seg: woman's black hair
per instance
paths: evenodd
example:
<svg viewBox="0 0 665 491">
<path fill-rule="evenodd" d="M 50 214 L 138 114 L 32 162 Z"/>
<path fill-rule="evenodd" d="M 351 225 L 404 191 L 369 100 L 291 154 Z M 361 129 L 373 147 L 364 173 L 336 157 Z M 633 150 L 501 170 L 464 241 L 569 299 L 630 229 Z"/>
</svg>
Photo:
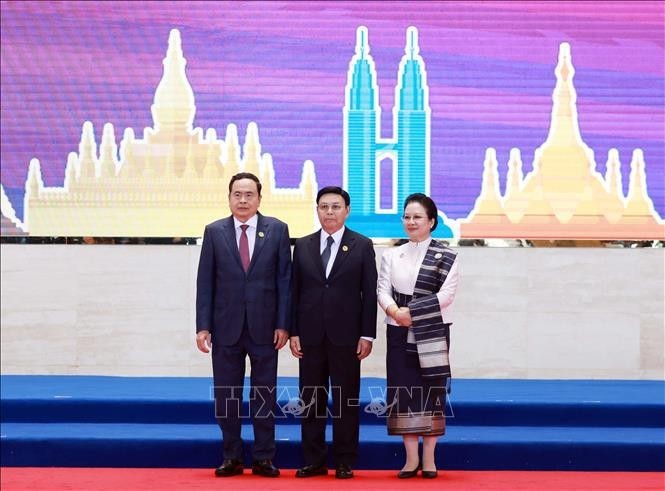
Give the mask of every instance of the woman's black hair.
<svg viewBox="0 0 665 491">
<path fill-rule="evenodd" d="M 406 198 L 404 204 L 404 208 L 405 210 L 408 204 L 414 202 L 419 204 L 423 206 L 427 213 L 428 219 L 432 220 L 433 218 L 434 223 L 429 231 L 433 231 L 437 228 L 438 222 L 438 211 L 436 205 L 432 199 L 426 195 L 422 193 L 413 193 Z"/>
</svg>

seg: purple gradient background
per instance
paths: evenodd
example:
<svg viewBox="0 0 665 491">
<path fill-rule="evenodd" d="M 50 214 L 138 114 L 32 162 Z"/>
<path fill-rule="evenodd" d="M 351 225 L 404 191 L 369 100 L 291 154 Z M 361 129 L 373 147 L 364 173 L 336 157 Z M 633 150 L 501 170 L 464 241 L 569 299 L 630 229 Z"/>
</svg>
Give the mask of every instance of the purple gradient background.
<svg viewBox="0 0 665 491">
<path fill-rule="evenodd" d="M 377 70 L 382 111 L 382 137 L 391 137 L 392 109 L 398 66 L 403 52 L 406 28 L 412 24 L 419 29 L 421 53 L 427 68 L 432 114 L 432 195 L 449 218 L 466 217 L 480 191 L 485 148 L 496 147 L 502 188 L 505 183 L 510 148 L 521 148 L 525 174 L 531 169 L 534 150 L 545 141 L 549 127 L 559 43 L 571 43 L 580 127 L 584 141 L 595 151 L 597 170 L 604 174 L 608 149 L 618 148 L 622 164 L 624 193 L 628 185 L 629 162 L 634 148 L 644 149 L 649 193 L 659 214 L 665 217 L 665 8 L 663 2 L 222 2 L 2 2 L 1 33 L 2 40 L 1 181 L 19 217 L 23 214 L 23 192 L 30 158 L 40 159 L 45 186 L 62 186 L 68 152 L 77 151 L 83 121 L 92 120 L 98 144 L 104 122 L 113 122 L 118 143 L 124 129 L 131 126 L 140 138 L 144 127 L 152 126 L 150 108 L 162 68 L 170 28 L 180 29 L 189 80 L 196 98 L 195 127 L 214 128 L 222 138 L 229 123 L 237 124 L 242 143 L 248 122 L 257 121 L 263 151 L 273 154 L 278 187 L 297 187 L 304 159 L 314 160 L 319 185 L 342 183 L 342 111 L 348 64 L 354 52 L 356 27 L 366 25 Z"/>
</svg>

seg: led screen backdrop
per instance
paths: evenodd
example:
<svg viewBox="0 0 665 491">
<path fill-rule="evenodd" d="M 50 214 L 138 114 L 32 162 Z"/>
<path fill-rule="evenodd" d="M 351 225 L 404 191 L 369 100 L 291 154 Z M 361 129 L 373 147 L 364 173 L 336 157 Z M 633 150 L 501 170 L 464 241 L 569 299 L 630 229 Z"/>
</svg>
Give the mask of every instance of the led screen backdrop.
<svg viewBox="0 0 665 491">
<path fill-rule="evenodd" d="M 228 178 L 242 169 L 258 174 L 265 185 L 261 211 L 287 220 L 294 237 L 317 229 L 314 202 L 317 188 L 338 183 L 348 189 L 352 197 L 350 226 L 373 237 L 403 237 L 399 216 L 404 197 L 413 191 L 430 193 L 441 209 L 440 237 L 655 239 L 665 236 L 665 128 L 664 5 L 659 2 L 2 2 L 2 194 L 3 234 L 75 236 L 201 236 L 205 224 L 228 213 Z"/>
</svg>

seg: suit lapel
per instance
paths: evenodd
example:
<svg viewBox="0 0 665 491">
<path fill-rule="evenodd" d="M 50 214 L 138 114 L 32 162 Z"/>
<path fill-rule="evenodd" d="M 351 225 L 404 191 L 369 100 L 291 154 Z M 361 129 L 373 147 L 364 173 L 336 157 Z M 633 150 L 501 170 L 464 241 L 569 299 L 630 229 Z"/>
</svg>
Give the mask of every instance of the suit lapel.
<svg viewBox="0 0 665 491">
<path fill-rule="evenodd" d="M 235 259 L 239 267 L 242 269 L 242 264 L 239 253 L 238 246 L 236 240 L 236 236 L 234 224 L 233 216 L 231 216 L 223 223 L 222 228 L 223 235 L 227 244 L 227 247 L 231 254 Z"/>
<path fill-rule="evenodd" d="M 254 248 L 251 259 L 250 265 L 248 270 L 248 274 L 250 273 L 260 254 L 263 249 L 266 242 L 269 238 L 269 234 L 270 224 L 266 222 L 263 216 L 259 212 L 258 217 L 256 235 L 254 244 Z"/>
<path fill-rule="evenodd" d="M 320 250 L 320 245 L 322 229 L 319 232 L 311 236 L 309 241 L 308 246 L 311 258 L 319 272 L 322 277 L 325 278 L 325 272 L 322 264 Z"/>
<path fill-rule="evenodd" d="M 351 253 L 355 239 L 352 233 L 346 228 L 343 235 L 329 276 L 328 275 L 328 279 L 332 279 L 337 272 L 342 268 L 345 261 L 349 254 Z"/>
</svg>

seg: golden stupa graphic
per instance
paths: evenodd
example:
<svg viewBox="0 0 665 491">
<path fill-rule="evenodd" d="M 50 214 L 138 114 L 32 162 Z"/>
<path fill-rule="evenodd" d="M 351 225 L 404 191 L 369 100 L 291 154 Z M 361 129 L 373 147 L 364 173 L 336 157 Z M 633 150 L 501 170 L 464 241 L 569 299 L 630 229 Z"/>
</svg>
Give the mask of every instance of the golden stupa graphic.
<svg viewBox="0 0 665 491">
<path fill-rule="evenodd" d="M 291 235 L 295 237 L 311 233 L 316 227 L 314 207 L 317 185 L 313 162 L 304 161 L 299 188 L 292 189 L 276 189 L 272 156 L 261 152 L 257 124 L 249 122 L 241 153 L 236 126 L 229 123 L 224 139 L 218 139 L 214 129 L 208 129 L 203 137 L 203 130 L 192 126 L 196 109 L 193 90 L 187 80 L 179 30 L 173 29 L 170 33 L 162 78 L 158 85 L 151 110 L 155 127 L 145 129 L 143 139 L 136 139 L 131 128 L 126 129 L 120 144 L 119 160 L 112 124 L 107 123 L 104 127 L 98 156 L 92 123 L 84 122 L 78 153 L 69 153 L 65 171 L 64 187 L 44 187 L 39 161 L 33 158 L 30 163 L 24 200 L 24 225 L 31 236 L 165 237 L 198 237 L 202 235 L 205 225 L 228 214 L 228 184 L 230 177 L 239 172 L 253 172 L 263 182 L 261 212 L 281 219 L 289 224 Z"/>
<path fill-rule="evenodd" d="M 511 150 L 505 195 L 501 196 L 495 149 L 488 147 L 485 158 L 481 192 L 468 218 L 460 220 L 460 235 L 465 238 L 616 239 L 648 240 L 665 238 L 665 225 L 657 213 L 647 192 L 644 155 L 641 149 L 635 149 L 632 156 L 628 195 L 623 197 L 621 167 L 618 150 L 609 150 L 605 177 L 597 172 L 593 152 L 582 140 L 578 124 L 575 89 L 573 83 L 574 69 L 571 60 L 570 45 L 562 42 L 559 52 L 550 129 L 547 139 L 535 152 L 532 172 L 524 179 L 520 151 L 515 148 Z"/>
</svg>

